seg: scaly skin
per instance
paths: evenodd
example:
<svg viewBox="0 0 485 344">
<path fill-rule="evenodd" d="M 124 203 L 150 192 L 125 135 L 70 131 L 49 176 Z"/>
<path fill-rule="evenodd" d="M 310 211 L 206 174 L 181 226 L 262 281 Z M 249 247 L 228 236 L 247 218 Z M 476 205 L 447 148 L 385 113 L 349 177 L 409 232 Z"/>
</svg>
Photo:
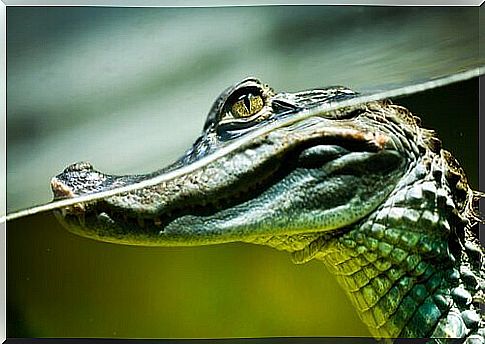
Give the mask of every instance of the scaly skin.
<svg viewBox="0 0 485 344">
<path fill-rule="evenodd" d="M 419 127 L 419 120 L 405 109 L 388 101 L 364 104 L 299 120 L 290 125 L 276 127 L 192 172 L 153 186 L 64 209 L 57 213 L 59 220 L 74 233 L 94 239 L 123 244 L 167 246 L 180 245 L 202 245 L 238 241 L 261 244 L 290 252 L 296 264 L 314 259 L 321 260 L 336 276 L 375 338 L 417 337 L 442 338 L 467 338 L 467 343 L 484 343 L 484 319 L 480 316 L 485 274 L 482 263 L 483 250 L 477 239 L 477 216 L 473 208 L 480 195 L 469 188 L 464 172 L 454 158 L 440 147 L 440 141 L 429 131 Z M 340 86 L 297 93 L 276 93 L 255 79 L 247 79 L 223 92 L 211 109 L 202 134 L 188 152 L 171 166 L 147 175 L 113 176 L 96 171 L 89 163 L 73 164 L 51 181 L 56 198 L 74 197 L 127 185 L 150 178 L 195 162 L 257 129 L 297 114 L 322 103 L 355 97 L 355 92 Z"/>
</svg>

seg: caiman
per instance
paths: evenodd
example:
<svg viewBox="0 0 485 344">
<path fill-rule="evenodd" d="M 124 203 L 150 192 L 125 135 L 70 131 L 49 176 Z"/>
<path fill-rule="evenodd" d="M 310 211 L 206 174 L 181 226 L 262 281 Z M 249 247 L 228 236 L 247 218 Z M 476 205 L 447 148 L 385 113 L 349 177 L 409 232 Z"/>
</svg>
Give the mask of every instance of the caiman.
<svg viewBox="0 0 485 344">
<path fill-rule="evenodd" d="M 293 93 L 276 93 L 268 86 L 253 78 L 248 78 L 224 91 L 210 110 L 201 135 L 184 155 L 170 166 L 150 174 L 119 176 L 105 174 L 94 169 L 90 163 L 83 162 L 70 165 L 50 182 L 56 199 L 68 198 L 130 185 L 190 165 L 265 126 L 275 127 L 191 171 L 158 184 L 58 210 L 55 215 L 72 232 L 93 239 L 122 244 L 161 246 L 182 246 L 216 244 L 236 241 L 264 245 L 290 252 L 296 264 L 319 259 L 334 274 L 350 298 L 361 318 L 376 338 L 420 337 L 429 338 L 466 338 L 466 343 L 484 343 L 485 320 L 480 311 L 484 299 L 485 275 L 483 264 L 483 249 L 478 240 L 479 216 L 476 209 L 481 194 L 470 188 L 463 170 L 453 156 L 441 147 L 441 142 L 432 131 L 420 127 L 420 120 L 405 108 L 387 100 L 370 102 L 303 118 L 284 126 L 273 125 L 321 104 L 355 98 L 357 93 L 347 88 L 338 86 Z"/>
</svg>

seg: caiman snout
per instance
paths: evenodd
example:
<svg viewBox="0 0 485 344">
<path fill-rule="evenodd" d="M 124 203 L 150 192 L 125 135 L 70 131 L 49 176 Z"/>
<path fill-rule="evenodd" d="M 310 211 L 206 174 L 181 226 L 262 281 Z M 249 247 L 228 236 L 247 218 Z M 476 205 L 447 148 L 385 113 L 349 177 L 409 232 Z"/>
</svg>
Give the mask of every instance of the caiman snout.
<svg viewBox="0 0 485 344">
<path fill-rule="evenodd" d="M 54 196 L 54 199 L 56 199 L 71 198 L 75 196 L 71 188 L 70 188 L 56 177 L 51 178 L 51 188 L 53 192 Z"/>
<path fill-rule="evenodd" d="M 76 175 L 81 176 L 93 171 L 93 166 L 88 162 L 79 162 L 71 164 L 64 169 L 63 173 L 51 179 L 51 187 L 54 194 L 54 199 L 71 198 L 76 195 L 74 192 L 72 187 L 70 187 L 66 181 L 72 181 Z"/>
<path fill-rule="evenodd" d="M 89 162 L 77 162 L 66 167 L 64 171 L 51 179 L 51 187 L 54 194 L 54 199 L 70 198 L 84 194 L 99 191 L 106 188 L 107 176 L 104 174 L 95 170 Z"/>
</svg>

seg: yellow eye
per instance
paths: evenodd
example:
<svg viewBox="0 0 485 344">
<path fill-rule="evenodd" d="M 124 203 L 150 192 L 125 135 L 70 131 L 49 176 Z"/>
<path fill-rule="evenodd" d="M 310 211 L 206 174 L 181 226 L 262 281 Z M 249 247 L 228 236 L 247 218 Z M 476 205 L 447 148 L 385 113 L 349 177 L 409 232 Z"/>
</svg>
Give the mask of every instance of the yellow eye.
<svg viewBox="0 0 485 344">
<path fill-rule="evenodd" d="M 233 116 L 237 118 L 251 116 L 261 111 L 264 105 L 263 98 L 259 95 L 254 95 L 250 93 L 241 96 L 231 107 L 231 111 Z"/>
</svg>

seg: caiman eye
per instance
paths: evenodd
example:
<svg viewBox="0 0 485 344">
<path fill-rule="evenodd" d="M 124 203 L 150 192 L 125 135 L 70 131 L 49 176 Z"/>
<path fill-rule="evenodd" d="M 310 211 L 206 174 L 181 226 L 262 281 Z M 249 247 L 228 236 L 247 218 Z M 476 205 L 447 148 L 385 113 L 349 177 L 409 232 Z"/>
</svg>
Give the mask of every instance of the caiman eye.
<svg viewBox="0 0 485 344">
<path fill-rule="evenodd" d="M 272 115 L 272 108 L 269 106 L 271 97 L 274 96 L 273 90 L 267 85 L 261 83 L 255 79 L 247 79 L 232 88 L 227 90 L 227 98 L 223 99 L 222 105 L 215 104 L 219 109 L 216 116 L 213 120 L 217 120 L 215 128 L 219 139 L 223 141 L 238 137 L 259 126 Z M 215 122 L 208 122 L 211 124 Z"/>
<path fill-rule="evenodd" d="M 235 91 L 225 102 L 222 121 L 229 120 L 253 120 L 265 108 L 265 96 L 262 89 L 260 87 L 252 86 L 248 86 Z"/>
<path fill-rule="evenodd" d="M 248 94 L 244 94 L 240 96 L 238 100 L 231 106 L 231 114 L 236 118 L 242 118 L 254 115 L 263 109 L 264 103 L 261 95 L 249 93 Z"/>
</svg>

